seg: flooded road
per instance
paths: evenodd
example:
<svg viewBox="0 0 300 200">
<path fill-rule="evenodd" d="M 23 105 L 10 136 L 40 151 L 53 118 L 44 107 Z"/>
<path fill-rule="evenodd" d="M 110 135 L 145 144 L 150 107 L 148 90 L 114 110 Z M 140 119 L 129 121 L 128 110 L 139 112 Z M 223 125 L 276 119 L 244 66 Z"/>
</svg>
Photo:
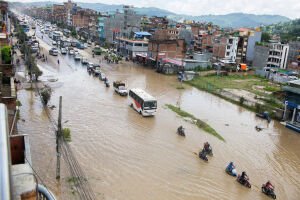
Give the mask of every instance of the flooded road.
<svg viewBox="0 0 300 200">
<path fill-rule="evenodd" d="M 71 129 L 72 142 L 70 144 L 98 199 L 119 200 L 128 199 L 132 200 L 181 199 L 193 200 L 204 199 L 270 199 L 260 191 L 261 184 L 270 179 L 275 186 L 276 194 L 278 199 L 300 199 L 300 135 L 287 129 L 277 122 L 272 121 L 269 125 L 263 120 L 256 118 L 255 114 L 212 95 L 185 85 L 185 90 L 177 90 L 178 82 L 175 76 L 167 76 L 156 73 L 152 70 L 130 63 L 115 65 L 100 63 L 110 82 L 117 80 L 124 80 L 129 88 L 142 88 L 158 99 L 158 109 L 156 117 L 145 118 L 129 107 L 128 98 L 117 95 L 112 88 L 106 88 L 102 80 L 88 74 L 86 68 L 79 63 L 74 61 L 73 57 L 67 55 L 60 57 L 60 66 L 52 62 L 52 67 L 42 63 L 40 67 L 44 72 L 44 76 L 52 75 L 58 77 L 58 82 L 48 83 L 54 90 L 50 104 L 58 106 L 59 95 L 63 97 L 63 121 L 67 121 L 63 126 Z M 30 134 L 30 140 L 33 165 L 48 187 L 57 195 L 58 199 L 77 199 L 71 193 L 71 189 L 65 178 L 69 176 L 64 161 L 62 168 L 62 180 L 57 184 L 55 177 L 56 156 L 55 151 L 55 137 L 38 96 L 32 91 L 19 90 L 18 97 L 22 104 L 20 116 L 22 120 L 18 124 L 20 134 Z M 199 129 L 194 125 L 185 121 L 170 110 L 165 108 L 166 103 L 174 105 L 180 104 L 181 108 L 206 122 L 225 138 L 225 143 Z M 231 160 L 235 163 L 238 173 L 246 170 L 253 188 L 249 189 L 237 183 L 235 179 L 225 173 L 224 169 Z M 209 158 L 209 163 L 202 162 L 194 153 L 201 149 L 205 141 L 209 141 L 214 151 L 214 156 Z M 176 134 L 176 128 L 181 125 L 185 126 L 186 137 L 182 138 Z M 260 133 L 254 129 L 257 124 L 264 128 Z M 57 107 L 52 112 L 53 117 L 57 118 Z M 96 63 L 96 58 L 92 61 Z"/>
</svg>

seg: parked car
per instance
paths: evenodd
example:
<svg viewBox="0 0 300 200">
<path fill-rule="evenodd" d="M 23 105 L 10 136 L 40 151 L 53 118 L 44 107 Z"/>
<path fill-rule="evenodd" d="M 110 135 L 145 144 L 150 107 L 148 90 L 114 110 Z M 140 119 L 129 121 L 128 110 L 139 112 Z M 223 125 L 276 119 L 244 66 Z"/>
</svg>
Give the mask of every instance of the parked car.
<svg viewBox="0 0 300 200">
<path fill-rule="evenodd" d="M 94 66 L 93 74 L 96 76 L 100 75 L 101 73 L 101 69 L 99 65 L 95 66 L 97 65 Z"/>
<path fill-rule="evenodd" d="M 105 73 L 101 73 L 100 76 L 99 76 L 102 81 L 104 81 L 106 77 L 106 74 Z"/>
<path fill-rule="evenodd" d="M 56 41 L 52 41 L 52 45 L 57 45 Z"/>
<path fill-rule="evenodd" d="M 83 64 L 88 64 L 88 59 L 84 57 L 82 57 L 81 62 Z"/>
<path fill-rule="evenodd" d="M 69 55 L 74 55 L 74 50 L 72 49 L 69 50 Z"/>
<path fill-rule="evenodd" d="M 75 54 L 74 59 L 77 61 L 81 60 L 80 59 L 80 55 L 79 54 Z"/>
<path fill-rule="evenodd" d="M 90 62 L 88 62 L 87 65 L 87 69 L 93 68 L 94 66 L 94 64 Z"/>
<path fill-rule="evenodd" d="M 61 54 L 66 54 L 67 52 L 66 48 L 61 48 Z"/>
<path fill-rule="evenodd" d="M 58 50 L 55 48 L 53 48 L 49 50 L 49 54 L 55 56 L 59 55 L 58 54 Z"/>
</svg>

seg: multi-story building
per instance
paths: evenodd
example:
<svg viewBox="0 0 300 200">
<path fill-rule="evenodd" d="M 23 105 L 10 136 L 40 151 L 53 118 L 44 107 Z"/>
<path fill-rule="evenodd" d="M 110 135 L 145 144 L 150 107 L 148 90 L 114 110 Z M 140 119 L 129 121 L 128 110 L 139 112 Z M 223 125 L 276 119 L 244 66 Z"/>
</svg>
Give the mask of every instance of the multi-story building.
<svg viewBox="0 0 300 200">
<path fill-rule="evenodd" d="M 104 30 L 103 34 L 106 42 L 108 44 L 112 44 L 114 37 L 114 33 L 113 35 L 114 30 L 118 30 L 120 34 L 121 37 L 125 38 L 129 38 L 130 35 L 135 31 L 140 31 L 141 23 L 141 18 L 142 16 L 135 13 L 134 11 L 134 7 L 132 6 L 123 6 L 123 13 L 117 11 L 114 15 L 104 20 Z"/>
<path fill-rule="evenodd" d="M 172 40 L 168 39 L 164 40 L 155 39 L 151 39 L 149 40 L 148 51 L 148 57 L 149 57 L 156 60 L 168 58 L 181 58 L 179 59 L 185 58 L 186 46 L 185 40 L 183 39 Z"/>
<path fill-rule="evenodd" d="M 246 62 L 247 61 L 251 62 L 253 60 L 254 54 L 254 47 L 256 43 L 261 41 L 261 34 L 262 34 L 260 30 L 253 30 L 242 28 L 238 29 L 234 29 L 236 30 L 234 31 L 239 33 L 237 34 L 239 38 L 237 49 L 237 62 L 242 63 Z"/>
<path fill-rule="evenodd" d="M 67 20 L 67 15 L 66 10 L 64 6 L 65 5 L 53 4 L 53 13 L 54 21 L 57 22 L 61 23 L 66 24 Z"/>
<path fill-rule="evenodd" d="M 89 21 L 90 17 L 85 10 L 85 9 L 75 9 L 71 11 L 72 21 L 72 26 L 75 27 L 82 28 L 86 28 L 86 30 L 89 26 Z"/>
<path fill-rule="evenodd" d="M 222 60 L 220 59 L 230 60 L 233 62 L 237 61 L 236 60 L 237 48 L 238 41 L 238 37 L 228 36 L 223 36 L 225 37 L 221 37 L 219 41 L 215 42 L 213 46 L 213 55 L 216 60 Z"/>
<path fill-rule="evenodd" d="M 288 57 L 289 47 L 287 44 L 273 43 L 263 43 L 261 44 L 257 44 L 255 47 L 253 63 L 253 67 L 258 70 L 262 70 L 265 67 L 271 67 L 275 68 L 286 69 L 287 67 L 287 61 Z"/>
<path fill-rule="evenodd" d="M 121 55 L 131 58 L 135 58 L 138 54 L 140 55 L 147 56 L 148 48 L 148 41 L 138 40 L 132 40 L 123 38 L 119 38 L 119 47 L 118 51 L 119 51 Z"/>
<path fill-rule="evenodd" d="M 8 8 L 7 10 L 8 6 L 8 3 L 4 1 L 0 1 L 0 32 L 6 32 L 7 30 L 7 20 L 8 16 L 7 14 Z"/>
<path fill-rule="evenodd" d="M 283 69 L 286 69 L 287 67 L 287 61 L 289 49 L 289 45 L 285 44 L 276 43 L 273 43 L 269 44 L 269 54 L 267 62 L 267 67 L 275 67 Z"/>
</svg>

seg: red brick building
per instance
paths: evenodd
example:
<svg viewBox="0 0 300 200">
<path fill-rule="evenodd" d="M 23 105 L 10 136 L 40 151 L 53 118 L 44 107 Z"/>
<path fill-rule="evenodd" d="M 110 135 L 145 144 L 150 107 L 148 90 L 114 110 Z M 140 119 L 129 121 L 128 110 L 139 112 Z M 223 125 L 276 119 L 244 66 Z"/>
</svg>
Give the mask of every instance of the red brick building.
<svg viewBox="0 0 300 200">
<path fill-rule="evenodd" d="M 163 58 L 161 59 L 168 58 L 184 58 L 185 56 L 186 48 L 186 44 L 184 40 L 183 39 L 173 40 L 167 40 L 169 39 L 163 40 L 151 39 L 149 40 L 148 49 L 148 55 L 154 59 L 158 59 Z"/>
</svg>

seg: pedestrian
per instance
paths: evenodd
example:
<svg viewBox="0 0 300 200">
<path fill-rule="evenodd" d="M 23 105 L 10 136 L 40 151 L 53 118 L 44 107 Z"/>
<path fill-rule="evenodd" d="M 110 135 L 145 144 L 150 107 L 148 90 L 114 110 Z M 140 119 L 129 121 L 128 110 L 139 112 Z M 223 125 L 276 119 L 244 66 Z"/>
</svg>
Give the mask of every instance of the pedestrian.
<svg viewBox="0 0 300 200">
<path fill-rule="evenodd" d="M 45 59 L 47 63 L 47 56 L 45 56 Z"/>
<path fill-rule="evenodd" d="M 59 63 L 60 65 L 59 59 L 57 61 L 59 66 Z"/>
</svg>

